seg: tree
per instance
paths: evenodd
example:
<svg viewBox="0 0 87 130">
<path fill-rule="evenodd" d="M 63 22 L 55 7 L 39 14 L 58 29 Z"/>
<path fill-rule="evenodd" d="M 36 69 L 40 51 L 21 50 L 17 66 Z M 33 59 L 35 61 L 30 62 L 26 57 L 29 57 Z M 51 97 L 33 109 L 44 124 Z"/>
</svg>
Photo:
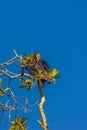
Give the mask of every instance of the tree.
<svg viewBox="0 0 87 130">
<path fill-rule="evenodd" d="M 14 111 L 20 112 L 19 111 L 21 108 L 25 114 L 26 113 L 29 111 L 29 102 L 27 97 L 21 96 L 16 96 L 13 91 L 11 86 L 10 85 L 12 80 L 14 79 L 18 79 L 18 82 L 21 81 L 22 86 L 17 86 L 19 89 L 26 88 L 26 89 L 31 91 L 36 85 L 37 83 L 38 85 L 38 89 L 40 93 L 41 97 L 41 101 L 38 105 L 38 108 L 42 121 L 37 120 L 38 124 L 40 125 L 43 130 L 48 130 L 48 125 L 45 114 L 43 108 L 45 101 L 46 101 L 45 96 L 43 92 L 43 87 L 45 86 L 45 82 L 52 84 L 55 80 L 57 78 L 59 78 L 59 72 L 55 69 L 51 70 L 47 63 L 40 58 L 40 54 L 36 53 L 31 55 L 25 54 L 25 57 L 19 56 L 15 50 L 14 51 L 15 55 L 16 56 L 6 62 L 0 64 L 0 72 L 1 76 L 0 81 L 0 98 L 3 97 L 6 98 L 5 102 L 3 102 L 3 98 L 2 99 L 0 103 L 0 113 L 2 114 L 6 112 L 8 112 L 10 118 L 10 114 L 13 110 Z M 8 129 L 13 130 L 24 130 L 28 129 L 24 126 L 27 120 L 27 119 L 25 116 L 24 118 L 18 117 L 17 118 L 15 114 L 14 121 L 12 122 L 12 126 Z M 20 68 L 20 72 L 15 74 L 8 69 L 8 66 L 13 66 L 11 65 L 15 63 L 16 63 L 17 67 Z M 3 81 L 4 83 L 3 76 L 3 75 L 8 77 L 8 81 L 6 86 L 3 87 Z M 19 102 L 18 99 L 23 100 L 25 101 L 22 103 Z M 24 71 L 27 70 L 27 72 Z M 13 102 L 13 104 L 10 103 Z M 12 105 L 9 105 L 10 104 Z"/>
</svg>

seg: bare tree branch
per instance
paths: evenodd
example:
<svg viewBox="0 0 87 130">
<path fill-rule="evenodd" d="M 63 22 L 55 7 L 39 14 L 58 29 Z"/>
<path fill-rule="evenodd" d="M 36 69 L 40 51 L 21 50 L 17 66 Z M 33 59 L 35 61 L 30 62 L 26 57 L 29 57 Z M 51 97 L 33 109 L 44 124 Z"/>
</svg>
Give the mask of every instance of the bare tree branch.
<svg viewBox="0 0 87 130">
<path fill-rule="evenodd" d="M 45 96 L 41 98 L 41 101 L 39 105 L 38 106 L 38 110 L 39 108 L 40 115 L 42 119 L 42 122 L 38 120 L 37 121 L 39 124 L 43 129 L 44 130 L 48 130 L 48 126 L 45 114 L 43 108 L 44 104 L 46 100 L 45 101 Z"/>
<path fill-rule="evenodd" d="M 19 78 L 22 76 L 21 73 L 13 75 L 11 75 L 5 71 L 4 70 L 0 70 L 0 73 L 2 73 L 11 79 L 16 78 L 20 77 Z M 33 79 L 33 77 L 26 73 L 23 74 L 23 75 L 28 78 Z"/>
<path fill-rule="evenodd" d="M 15 49 L 13 50 L 15 54 L 15 57 L 11 58 L 11 59 L 1 64 L 0 65 L 0 66 L 9 65 L 13 63 L 13 61 L 14 63 L 16 59 L 19 59 L 23 56 L 19 56 L 16 51 Z"/>
<path fill-rule="evenodd" d="M 42 87 L 40 85 L 40 79 L 39 82 L 38 86 L 41 97 L 41 101 L 39 105 L 38 104 L 38 108 L 42 121 L 42 122 L 38 120 L 37 121 L 39 125 L 44 129 L 42 130 L 48 130 L 48 126 L 45 114 L 43 109 L 44 105 L 44 104 L 46 101 L 44 94 L 42 90 Z"/>
<path fill-rule="evenodd" d="M 0 113 L 3 113 L 5 111 L 9 113 L 9 118 L 10 116 L 11 111 L 15 110 L 13 111 L 15 111 L 20 109 L 25 111 L 23 112 L 26 113 L 29 111 L 29 109 L 28 111 L 29 107 L 29 102 L 27 97 L 21 96 L 15 96 L 15 95 L 11 89 L 10 86 L 10 81 L 15 78 L 19 78 L 19 79 L 23 76 L 24 76 L 30 79 L 33 79 L 33 77 L 26 73 L 25 72 L 22 76 L 22 73 L 16 74 L 12 72 L 10 72 L 7 68 L 6 69 L 7 65 L 11 65 L 11 64 L 16 62 L 16 61 L 20 63 L 20 60 L 19 59 L 23 56 L 19 56 L 15 50 L 14 51 L 15 55 L 16 56 L 7 61 L 1 64 L 0 63 L 1 70 L 0 68 L 0 73 L 3 74 L 8 77 L 8 84 L 5 86 L 9 87 L 9 92 L 10 92 L 8 97 L 6 101 L 3 103 L 3 98 L 2 100 L 0 103 Z M 17 100 L 18 98 L 19 100 L 19 98 L 25 101 L 22 103 L 21 103 L 18 101 Z M 7 92 L 2 94 L 4 95 L 2 96 L 5 97 L 9 94 Z M 12 104 L 10 103 L 13 102 Z M 3 88 L 2 91 L 3 92 Z M 1 99 L 1 95 L 0 97 Z M 12 105 L 9 105 L 10 104 Z"/>
</svg>

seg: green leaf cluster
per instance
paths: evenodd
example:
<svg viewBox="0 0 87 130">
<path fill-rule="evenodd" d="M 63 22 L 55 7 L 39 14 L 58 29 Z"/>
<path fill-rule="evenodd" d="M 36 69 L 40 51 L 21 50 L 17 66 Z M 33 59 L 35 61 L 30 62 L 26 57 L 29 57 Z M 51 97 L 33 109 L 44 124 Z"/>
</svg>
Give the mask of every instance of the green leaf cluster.
<svg viewBox="0 0 87 130">
<path fill-rule="evenodd" d="M 50 70 L 49 75 L 52 77 L 56 78 L 58 76 L 59 72 L 57 69 L 52 69 L 54 70 Z"/>
<path fill-rule="evenodd" d="M 23 59 L 21 56 L 20 61 L 21 62 L 24 64 L 27 62 L 33 62 L 33 58 L 34 54 L 31 55 L 25 54 L 25 57 Z"/>
<path fill-rule="evenodd" d="M 19 118 L 14 118 L 14 122 L 13 120 L 12 125 L 10 128 L 10 130 L 26 130 L 25 126 L 24 126 L 27 121 L 27 119 L 26 118 L 22 118 L 22 120 L 19 116 Z"/>
<path fill-rule="evenodd" d="M 25 79 L 21 78 L 21 81 L 23 85 L 18 87 L 21 88 L 25 88 L 29 90 L 31 90 L 33 86 L 34 87 L 36 84 L 37 83 L 32 81 L 34 80 L 30 79 Z"/>
<path fill-rule="evenodd" d="M 4 96 L 5 93 L 6 95 L 6 92 L 11 88 L 8 87 L 5 89 L 2 88 L 2 79 L 0 77 L 0 96 Z"/>
</svg>

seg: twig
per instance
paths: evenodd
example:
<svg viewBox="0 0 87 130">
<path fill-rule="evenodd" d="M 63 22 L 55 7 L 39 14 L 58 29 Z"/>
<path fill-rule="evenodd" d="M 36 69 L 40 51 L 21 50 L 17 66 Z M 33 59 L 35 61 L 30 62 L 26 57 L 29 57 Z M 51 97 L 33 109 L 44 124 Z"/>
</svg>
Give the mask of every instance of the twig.
<svg viewBox="0 0 87 130">
<path fill-rule="evenodd" d="M 15 55 L 16 56 L 11 59 L 1 64 L 0 65 L 1 66 L 12 64 L 17 58 L 21 58 L 22 57 L 18 55 L 15 49 L 13 50 L 15 54 Z"/>
<path fill-rule="evenodd" d="M 13 75 L 11 75 L 7 72 L 3 70 L 0 70 L 0 73 L 2 73 L 11 79 L 21 77 L 21 73 Z M 24 73 L 24 77 L 25 76 L 28 78 L 33 79 L 33 77 L 26 73 Z"/>
</svg>

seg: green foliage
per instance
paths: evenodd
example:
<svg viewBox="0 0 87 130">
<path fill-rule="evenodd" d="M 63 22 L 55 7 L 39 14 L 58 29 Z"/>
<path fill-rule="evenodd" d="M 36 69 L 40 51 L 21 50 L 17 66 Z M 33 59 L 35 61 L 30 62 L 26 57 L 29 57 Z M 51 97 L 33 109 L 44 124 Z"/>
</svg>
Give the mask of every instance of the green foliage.
<svg viewBox="0 0 87 130">
<path fill-rule="evenodd" d="M 21 88 L 28 88 L 26 89 L 31 90 L 31 84 L 32 80 L 30 79 L 26 79 L 26 80 L 22 78 L 21 77 L 21 81 L 23 85 L 18 87 Z"/>
<path fill-rule="evenodd" d="M 27 119 L 26 118 L 22 118 L 22 120 L 19 116 L 19 118 L 14 118 L 14 122 L 13 120 L 12 125 L 10 128 L 10 130 L 26 130 L 26 128 L 24 126 L 27 121 Z"/>
<path fill-rule="evenodd" d="M 45 75 L 44 73 L 40 71 L 40 73 L 34 76 L 34 80 L 38 81 L 40 79 L 46 79 L 46 77 L 47 75 L 47 78 L 52 79 L 52 78 L 56 78 L 58 76 L 59 72 L 55 69 L 51 70 L 47 73 Z"/>
<path fill-rule="evenodd" d="M 21 88 L 25 88 L 29 90 L 31 90 L 33 86 L 34 87 L 36 84 L 37 83 L 30 79 L 25 79 L 21 78 L 21 81 L 23 85 L 18 87 Z"/>
<path fill-rule="evenodd" d="M 56 70 L 58 69 L 52 69 L 54 70 L 50 70 L 49 75 L 52 77 L 56 77 L 59 73 L 60 72 Z"/>
<path fill-rule="evenodd" d="M 5 93 L 6 95 L 6 92 L 11 88 L 8 87 L 5 89 L 2 88 L 2 79 L 0 77 L 0 96 L 4 96 Z"/>
<path fill-rule="evenodd" d="M 34 54 L 31 55 L 25 54 L 25 57 L 23 59 L 21 56 L 20 61 L 20 62 L 24 64 L 27 62 L 33 62 L 33 56 Z"/>
<path fill-rule="evenodd" d="M 2 78 L 0 78 L 0 87 L 2 84 Z"/>
</svg>

